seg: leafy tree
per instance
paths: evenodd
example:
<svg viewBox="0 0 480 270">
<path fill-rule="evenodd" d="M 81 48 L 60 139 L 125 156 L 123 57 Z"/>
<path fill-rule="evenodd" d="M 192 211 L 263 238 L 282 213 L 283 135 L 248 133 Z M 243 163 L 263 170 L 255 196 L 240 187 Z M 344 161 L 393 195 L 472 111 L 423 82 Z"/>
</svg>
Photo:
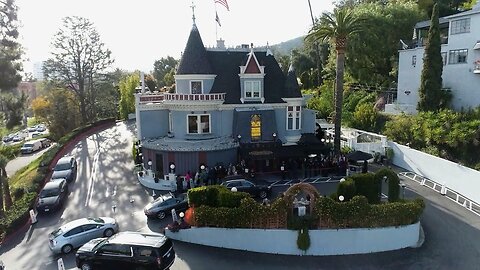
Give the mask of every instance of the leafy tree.
<svg viewBox="0 0 480 270">
<path fill-rule="evenodd" d="M 98 105 L 95 106 L 96 110 L 96 117 L 101 119 L 108 118 L 114 118 L 118 117 L 118 107 L 120 98 L 119 85 L 120 81 L 123 77 L 128 76 L 128 72 L 117 69 L 115 71 L 107 73 L 98 80 L 96 89 L 98 89 L 96 99 Z"/>
<path fill-rule="evenodd" d="M 52 57 L 45 62 L 44 68 L 44 72 L 46 79 L 58 82 L 60 86 L 66 87 L 74 92 L 80 105 L 80 113 L 82 123 L 88 123 L 88 108 L 96 108 L 95 99 L 96 83 L 99 79 L 102 72 L 112 64 L 111 53 L 100 40 L 100 35 L 89 20 L 85 18 L 75 16 L 63 18 L 63 25 L 55 35 L 52 44 L 55 50 L 51 51 Z"/>
<path fill-rule="evenodd" d="M 434 4 L 433 13 L 431 19 L 427 42 L 425 48 L 423 66 L 421 76 L 421 80 L 419 92 L 420 99 L 416 108 L 420 111 L 438 111 L 442 106 L 442 81 L 443 63 L 441 53 L 441 45 L 438 12 L 438 5 Z"/>
<path fill-rule="evenodd" d="M 17 85 L 21 80 L 21 76 L 18 72 L 22 71 L 21 58 L 23 52 L 21 46 L 17 40 L 19 35 L 18 28 L 17 12 L 18 8 L 16 5 L 14 0 L 2 0 L 0 3 L 0 90 L 4 91 L 8 91 L 17 86 Z"/>
<path fill-rule="evenodd" d="M 165 76 L 170 73 L 174 73 L 176 65 L 178 64 L 178 61 L 172 57 L 168 56 L 164 58 L 163 57 L 159 60 L 154 61 L 154 67 L 153 76 L 157 82 L 157 86 L 160 87 L 169 86 L 173 84 L 170 78 L 168 76 L 169 81 L 165 81 Z"/>
<path fill-rule="evenodd" d="M 49 110 L 51 106 L 51 103 L 47 100 L 45 96 L 40 96 L 31 101 L 31 106 L 32 110 L 36 119 L 38 119 L 42 121 L 46 121 L 48 117 L 49 113 Z"/>
<path fill-rule="evenodd" d="M 155 91 L 157 88 L 156 82 L 154 76 L 150 74 L 146 74 L 144 79 L 146 87 L 151 91 Z"/>
<path fill-rule="evenodd" d="M 362 31 L 366 22 L 362 19 L 354 16 L 350 9 L 344 8 L 335 8 L 333 14 L 328 12 L 323 14 L 310 31 L 307 38 L 318 40 L 323 42 L 327 40 L 334 40 L 337 55 L 336 59 L 336 75 L 335 108 L 335 127 L 334 150 L 336 154 L 340 154 L 340 145 L 341 123 L 343 99 L 343 86 L 345 58 L 345 52 L 348 38 Z"/>
<path fill-rule="evenodd" d="M 5 169 L 8 162 L 8 159 L 4 156 L 0 154 L 0 216 L 3 216 L 4 210 L 8 210 L 12 205 L 12 200 L 10 192 L 10 189 L 8 181 L 8 177 Z"/>
<path fill-rule="evenodd" d="M 14 127 L 22 124 L 23 117 L 25 110 L 26 104 L 28 97 L 22 92 L 19 97 L 14 95 L 10 93 L 6 94 L 1 97 L 1 101 L 5 115 L 6 121 L 6 128 L 11 129 Z"/>
<path fill-rule="evenodd" d="M 317 113 L 317 118 L 330 119 L 334 110 L 334 90 L 332 81 L 325 81 L 323 85 L 319 89 L 319 95 L 312 97 L 308 102 L 307 107 L 316 111 Z"/>
<path fill-rule="evenodd" d="M 119 85 L 120 95 L 119 111 L 121 119 L 128 119 L 128 113 L 135 113 L 135 88 L 139 85 L 140 79 L 137 73 L 129 76 L 121 80 Z"/>
<path fill-rule="evenodd" d="M 353 126 L 358 129 L 366 130 L 370 130 L 369 131 L 374 129 L 377 121 L 377 117 L 378 113 L 377 111 L 372 104 L 364 103 L 363 103 L 356 108 L 354 113 L 353 116 Z"/>
</svg>

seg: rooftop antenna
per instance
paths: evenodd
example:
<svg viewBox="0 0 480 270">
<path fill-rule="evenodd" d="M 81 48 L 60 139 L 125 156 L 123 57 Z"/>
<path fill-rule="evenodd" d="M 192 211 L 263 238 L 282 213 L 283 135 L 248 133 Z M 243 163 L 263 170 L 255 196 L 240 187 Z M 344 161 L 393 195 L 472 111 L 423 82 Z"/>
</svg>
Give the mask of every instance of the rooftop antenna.
<svg viewBox="0 0 480 270">
<path fill-rule="evenodd" d="M 196 25 L 195 18 L 195 6 L 193 1 L 192 0 L 192 5 L 190 6 L 192 10 L 192 15 L 193 25 Z"/>
</svg>

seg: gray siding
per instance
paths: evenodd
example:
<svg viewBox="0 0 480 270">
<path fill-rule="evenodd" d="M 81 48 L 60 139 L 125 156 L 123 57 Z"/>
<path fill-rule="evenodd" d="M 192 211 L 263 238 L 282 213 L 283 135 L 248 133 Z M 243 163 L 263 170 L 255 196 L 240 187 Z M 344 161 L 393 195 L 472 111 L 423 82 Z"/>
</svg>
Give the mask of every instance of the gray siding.
<svg viewBox="0 0 480 270">
<path fill-rule="evenodd" d="M 310 109 L 302 108 L 302 133 L 315 133 L 316 128 L 315 121 L 316 118 L 315 111 Z"/>
<path fill-rule="evenodd" d="M 214 166 L 218 163 L 222 163 L 224 166 L 228 166 L 230 163 L 235 164 L 236 164 L 237 156 L 237 151 L 239 151 L 236 148 L 232 149 L 220 151 L 217 151 L 207 152 L 207 165 L 210 167 Z"/>
<path fill-rule="evenodd" d="M 275 115 L 278 133 L 277 136 L 278 139 L 284 142 L 285 141 L 287 140 L 285 139 L 286 133 L 286 108 L 281 108 L 283 109 L 275 109 Z"/>
<path fill-rule="evenodd" d="M 190 79 L 177 79 L 176 82 L 176 93 L 183 94 L 190 94 Z M 195 78 L 195 81 L 203 81 L 203 93 L 207 95 L 210 91 L 213 85 L 214 81 L 213 79 L 208 79 L 196 80 Z"/>
<path fill-rule="evenodd" d="M 173 128 L 173 132 L 176 138 L 181 139 L 195 139 L 193 138 L 203 139 L 209 137 L 230 136 L 232 131 L 233 111 L 205 111 L 193 111 L 193 114 L 210 114 L 211 130 L 210 134 L 197 135 L 187 134 L 187 115 L 192 114 L 192 112 L 184 111 L 172 111 Z"/>
<path fill-rule="evenodd" d="M 168 110 L 158 110 L 154 111 L 140 111 L 140 124 L 142 137 L 148 138 L 164 136 L 168 133 Z"/>
</svg>

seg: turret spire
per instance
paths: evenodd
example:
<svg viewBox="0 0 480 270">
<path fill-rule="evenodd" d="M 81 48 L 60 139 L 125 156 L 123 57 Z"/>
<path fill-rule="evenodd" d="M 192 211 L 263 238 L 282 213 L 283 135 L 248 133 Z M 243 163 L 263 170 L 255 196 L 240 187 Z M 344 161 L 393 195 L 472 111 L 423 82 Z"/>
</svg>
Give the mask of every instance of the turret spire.
<svg viewBox="0 0 480 270">
<path fill-rule="evenodd" d="M 196 25 L 195 18 L 195 6 L 193 1 L 192 0 L 192 5 L 190 6 L 192 10 L 192 17 L 194 27 Z"/>
</svg>

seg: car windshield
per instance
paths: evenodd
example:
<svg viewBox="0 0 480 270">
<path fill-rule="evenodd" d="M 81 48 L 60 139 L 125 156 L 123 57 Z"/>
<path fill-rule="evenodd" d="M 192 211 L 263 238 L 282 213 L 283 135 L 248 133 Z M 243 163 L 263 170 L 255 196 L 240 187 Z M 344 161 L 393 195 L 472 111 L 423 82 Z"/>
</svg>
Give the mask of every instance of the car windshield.
<svg viewBox="0 0 480 270">
<path fill-rule="evenodd" d="M 62 232 L 61 228 L 59 228 L 57 229 L 50 234 L 55 238 L 61 235 L 62 233 L 63 235 L 63 230 Z"/>
<path fill-rule="evenodd" d="M 33 147 L 33 144 L 24 144 L 24 146 L 22 147 L 28 148 Z"/>
<path fill-rule="evenodd" d="M 93 247 L 92 251 L 96 251 L 97 250 L 105 244 L 109 243 L 108 242 L 107 240 L 109 239 L 104 239 L 100 241 Z"/>
<path fill-rule="evenodd" d="M 70 168 L 70 163 L 59 163 L 61 164 L 57 164 L 54 169 L 54 171 L 58 171 L 69 170 Z"/>
<path fill-rule="evenodd" d="M 162 202 L 163 202 L 173 197 L 171 196 L 161 196 L 154 200 L 155 203 Z"/>
<path fill-rule="evenodd" d="M 99 218 L 92 218 L 90 217 L 86 219 L 99 223 L 105 223 L 105 221 L 103 219 Z"/>
<path fill-rule="evenodd" d="M 60 193 L 59 189 L 49 189 L 45 190 L 42 190 L 40 194 L 40 198 L 42 198 L 58 196 Z"/>
</svg>

